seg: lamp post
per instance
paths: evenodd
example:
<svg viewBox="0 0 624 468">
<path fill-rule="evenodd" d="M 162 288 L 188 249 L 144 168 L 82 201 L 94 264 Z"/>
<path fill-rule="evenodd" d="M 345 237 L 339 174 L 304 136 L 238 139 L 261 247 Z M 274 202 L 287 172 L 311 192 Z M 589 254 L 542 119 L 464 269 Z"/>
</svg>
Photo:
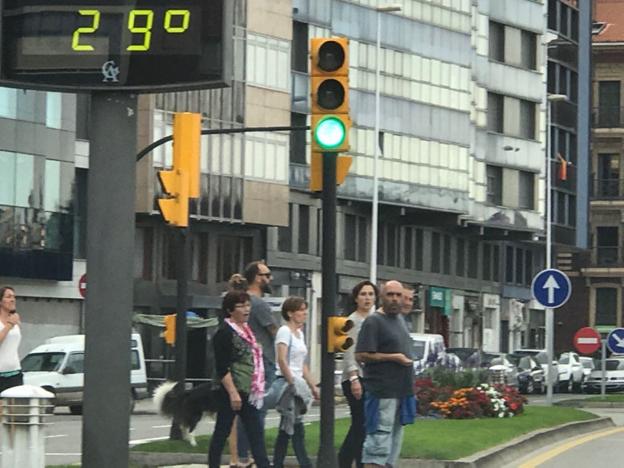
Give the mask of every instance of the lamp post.
<svg viewBox="0 0 624 468">
<path fill-rule="evenodd" d="M 568 101 L 568 96 L 561 94 L 547 94 L 547 124 L 546 135 L 547 147 L 546 152 L 547 156 L 546 177 L 546 269 L 552 268 L 552 153 L 551 130 L 552 102 L 557 102 Z M 546 402 L 547 406 L 552 406 L 553 401 L 554 365 L 553 367 L 554 351 L 554 316 L 552 308 L 546 308 L 545 319 L 546 346 L 548 363 L 547 393 Z"/>
<path fill-rule="evenodd" d="M 372 218 L 371 225 L 371 238 L 370 281 L 375 284 L 377 281 L 377 261 L 378 239 L 378 206 L 379 202 L 378 197 L 379 186 L 378 175 L 378 162 L 380 150 L 379 143 L 380 121 L 380 62 L 381 40 L 381 13 L 396 12 L 401 10 L 401 5 L 387 5 L 375 8 L 377 28 L 376 33 L 376 68 L 375 91 L 375 110 L 374 145 L 373 184 Z"/>
</svg>

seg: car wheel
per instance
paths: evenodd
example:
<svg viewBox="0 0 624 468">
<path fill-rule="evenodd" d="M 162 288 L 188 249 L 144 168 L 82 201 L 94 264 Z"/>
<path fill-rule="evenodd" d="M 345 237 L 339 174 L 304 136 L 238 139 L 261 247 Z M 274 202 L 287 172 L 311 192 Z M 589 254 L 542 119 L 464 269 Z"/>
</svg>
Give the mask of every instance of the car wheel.
<svg viewBox="0 0 624 468">
<path fill-rule="evenodd" d="M 48 402 L 49 406 L 45 409 L 45 414 L 54 414 L 55 404 L 55 397 L 54 397 Z M 41 387 L 45 390 L 51 393 L 55 396 L 56 393 L 53 387 Z"/>
<path fill-rule="evenodd" d="M 73 415 L 82 415 L 83 410 L 82 405 L 72 405 L 70 406 L 69 407 L 70 413 Z"/>
<path fill-rule="evenodd" d="M 573 391 L 574 384 L 572 376 L 568 379 L 568 380 L 565 386 L 566 393 L 570 394 L 574 392 Z"/>
<path fill-rule="evenodd" d="M 130 397 L 130 401 L 129 412 L 131 415 L 134 411 L 136 404 L 136 399 L 134 394 L 131 390 Z"/>
</svg>

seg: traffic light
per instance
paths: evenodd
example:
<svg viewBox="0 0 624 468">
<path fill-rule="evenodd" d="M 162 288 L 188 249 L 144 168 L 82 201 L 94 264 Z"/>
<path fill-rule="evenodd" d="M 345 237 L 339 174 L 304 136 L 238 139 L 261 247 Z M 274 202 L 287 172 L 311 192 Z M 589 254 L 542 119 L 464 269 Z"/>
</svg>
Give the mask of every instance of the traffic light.
<svg viewBox="0 0 624 468">
<path fill-rule="evenodd" d="M 175 345 L 176 333 L 176 314 L 172 314 L 163 316 L 163 322 L 165 327 L 162 336 L 168 345 Z"/>
<path fill-rule="evenodd" d="M 353 339 L 348 336 L 348 332 L 352 329 L 354 325 L 353 321 L 345 317 L 331 316 L 328 320 L 328 352 L 330 353 L 343 352 L 353 345 L 354 343 Z"/>
<path fill-rule="evenodd" d="M 310 175 L 309 189 L 312 191 L 319 192 L 323 189 L 322 183 L 323 179 L 322 172 L 323 160 L 322 162 L 323 154 L 314 152 L 311 154 Z M 337 185 L 341 185 L 344 181 L 349 171 L 352 161 L 352 157 L 345 155 L 338 155 L 337 166 L 336 181 Z"/>
<path fill-rule="evenodd" d="M 311 123 L 312 151 L 321 153 L 326 152 L 343 152 L 349 150 L 348 134 L 351 123 L 349 116 L 349 44 L 347 38 L 332 37 L 334 38 L 311 38 L 310 84 L 311 94 Z"/>
<path fill-rule="evenodd" d="M 178 227 L 188 227 L 188 198 L 199 198 L 199 162 L 201 131 L 201 116 L 197 113 L 175 113 L 174 118 L 173 145 L 173 170 L 163 170 L 158 172 L 159 180 L 167 196 L 158 200 L 158 207 L 166 222 Z"/>
</svg>

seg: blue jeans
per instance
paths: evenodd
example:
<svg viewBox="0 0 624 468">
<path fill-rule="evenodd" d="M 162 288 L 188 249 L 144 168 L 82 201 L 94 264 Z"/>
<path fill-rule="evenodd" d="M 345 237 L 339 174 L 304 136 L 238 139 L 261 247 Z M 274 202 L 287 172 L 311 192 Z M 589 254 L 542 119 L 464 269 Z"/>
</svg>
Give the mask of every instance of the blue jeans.
<svg viewBox="0 0 624 468">
<path fill-rule="evenodd" d="M 222 389 L 215 426 L 209 449 L 208 458 L 208 462 L 209 468 L 219 468 L 221 465 L 221 456 L 227 439 L 231 431 L 235 416 L 239 416 L 240 426 L 244 426 L 255 462 L 258 468 L 270 468 L 269 460 L 267 456 L 259 410 L 248 402 L 248 396 L 241 394 L 242 402 L 242 406 L 240 410 L 236 412 L 231 408 L 229 398 L 226 392 Z"/>
<path fill-rule="evenodd" d="M 403 437 L 403 426 L 401 425 L 400 410 L 400 399 L 388 398 L 379 399 L 379 406 L 377 414 L 370 414 L 365 404 L 365 416 L 367 421 L 376 418 L 377 423 L 375 432 L 367 434 L 363 445 L 362 458 L 362 463 L 367 464 L 375 464 L 384 466 L 388 465 L 392 466 L 396 465 L 400 453 Z"/>
<path fill-rule="evenodd" d="M 250 450 L 250 445 L 245 429 L 242 424 L 237 424 L 237 451 L 239 460 L 244 460 L 248 459 Z M 275 379 L 275 364 L 265 360 L 263 361 L 265 372 L 265 395 L 272 383 Z M 259 412 L 261 422 L 262 436 L 264 441 L 264 434 L 265 420 L 268 409 L 265 404 L 264 406 Z"/>
</svg>

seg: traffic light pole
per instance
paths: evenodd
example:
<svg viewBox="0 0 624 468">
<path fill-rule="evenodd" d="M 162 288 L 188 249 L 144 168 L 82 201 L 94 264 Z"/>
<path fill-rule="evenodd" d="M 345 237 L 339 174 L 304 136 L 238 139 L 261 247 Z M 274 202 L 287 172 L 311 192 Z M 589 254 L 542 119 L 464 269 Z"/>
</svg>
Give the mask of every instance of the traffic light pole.
<svg viewBox="0 0 624 468">
<path fill-rule="evenodd" d="M 337 284 L 336 267 L 336 224 L 337 192 L 336 181 L 337 153 L 323 153 L 322 227 L 322 311 L 321 344 L 321 393 L 320 422 L 321 426 L 319 450 L 317 460 L 317 468 L 334 468 L 338 466 L 334 446 L 334 377 L 335 365 L 333 353 L 328 353 L 328 327 L 329 317 L 335 315 L 336 305 L 336 288 Z"/>
<path fill-rule="evenodd" d="M 190 244 L 188 240 L 190 228 L 174 228 L 177 236 L 177 251 L 182 253 L 176 259 L 177 279 L 176 324 L 175 359 L 175 381 L 178 382 L 177 391 L 181 393 L 185 388 L 185 384 L 187 364 L 187 328 L 186 311 L 188 307 L 187 301 L 188 293 L 188 271 L 190 252 Z M 169 436 L 170 440 L 182 440 L 182 434 L 178 421 L 174 419 L 171 426 Z"/>
</svg>

